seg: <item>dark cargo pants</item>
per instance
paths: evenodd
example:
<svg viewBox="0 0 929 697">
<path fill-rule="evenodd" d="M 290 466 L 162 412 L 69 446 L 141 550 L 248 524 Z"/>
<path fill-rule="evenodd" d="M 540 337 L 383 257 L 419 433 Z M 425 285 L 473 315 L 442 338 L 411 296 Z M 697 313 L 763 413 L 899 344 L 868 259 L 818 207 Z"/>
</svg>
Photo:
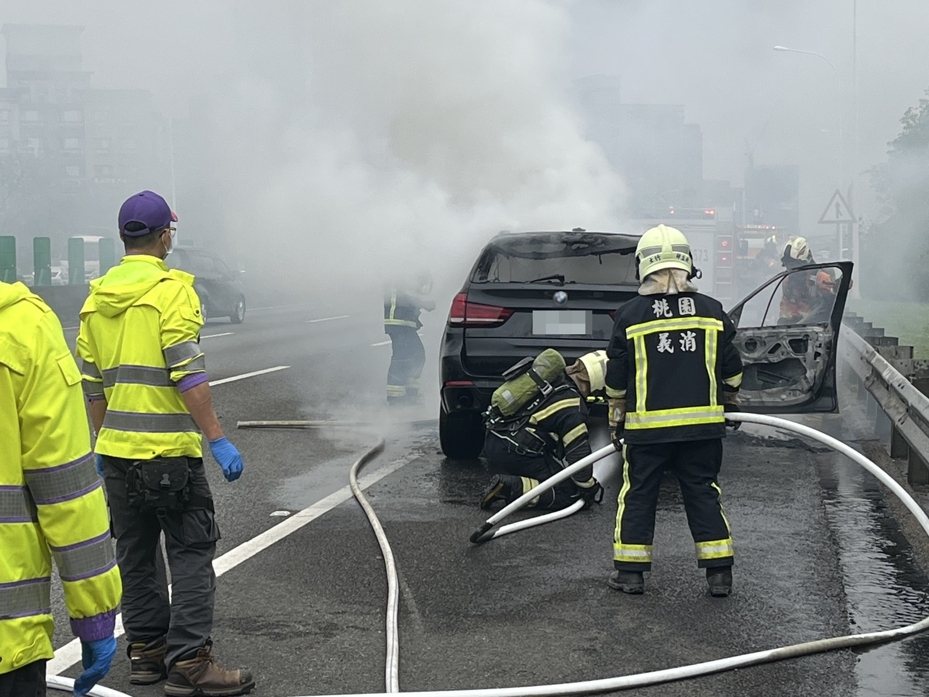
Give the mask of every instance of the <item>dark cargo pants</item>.
<svg viewBox="0 0 929 697">
<path fill-rule="evenodd" d="M 665 471 L 673 473 L 679 482 L 688 523 L 695 545 L 698 566 L 702 568 L 731 566 L 733 562 L 733 548 L 730 530 L 720 502 L 721 491 L 717 482 L 722 460 L 722 438 L 697 441 L 628 445 L 624 449 L 623 479 L 619 495 L 614 540 L 614 567 L 624 571 L 647 571 L 651 568 L 654 527 L 661 482 Z"/>
<path fill-rule="evenodd" d="M 21 667 L 8 673 L 0 674 L 0 697 L 46 697 L 46 660 L 39 660 Z"/>
<path fill-rule="evenodd" d="M 152 642 L 165 636 L 167 644 L 166 666 L 170 667 L 179 657 L 200 648 L 209 640 L 212 631 L 215 588 L 215 576 L 212 565 L 217 541 L 220 536 L 213 511 L 201 506 L 204 501 L 212 507 L 212 498 L 201 458 L 189 458 L 191 494 L 200 499 L 201 507 L 191 506 L 184 511 L 142 512 L 128 506 L 126 472 L 132 461 L 104 456 L 105 485 L 116 543 L 117 560 L 123 584 L 122 615 L 127 638 L 131 642 Z M 173 594 L 169 603 L 165 579 L 156 570 L 156 556 L 161 554 L 159 541 L 163 531 Z"/>
</svg>

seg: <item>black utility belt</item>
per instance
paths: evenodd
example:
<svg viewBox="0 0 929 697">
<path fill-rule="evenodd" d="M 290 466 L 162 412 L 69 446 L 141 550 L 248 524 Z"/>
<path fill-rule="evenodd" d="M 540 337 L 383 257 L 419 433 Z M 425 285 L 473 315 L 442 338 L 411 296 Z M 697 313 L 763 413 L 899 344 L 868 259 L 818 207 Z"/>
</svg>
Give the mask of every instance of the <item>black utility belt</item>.
<svg viewBox="0 0 929 697">
<path fill-rule="evenodd" d="M 130 506 L 142 512 L 181 511 L 196 508 L 213 509 L 212 498 L 192 493 L 190 460 L 186 457 L 165 457 L 132 462 L 127 469 L 126 478 L 128 501 Z"/>
</svg>

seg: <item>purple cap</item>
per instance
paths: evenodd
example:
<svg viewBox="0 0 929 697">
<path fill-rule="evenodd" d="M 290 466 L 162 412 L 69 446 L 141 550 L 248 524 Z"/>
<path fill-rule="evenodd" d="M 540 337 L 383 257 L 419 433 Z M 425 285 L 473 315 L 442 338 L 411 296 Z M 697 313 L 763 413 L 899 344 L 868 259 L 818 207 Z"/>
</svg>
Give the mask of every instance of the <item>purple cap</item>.
<svg viewBox="0 0 929 697">
<path fill-rule="evenodd" d="M 177 217 L 163 197 L 153 191 L 145 190 L 130 197 L 121 205 L 118 218 L 120 235 L 132 237 L 139 237 L 164 228 L 177 221 Z M 137 230 L 127 230 L 126 226 L 133 223 L 132 228 L 143 226 Z"/>
</svg>

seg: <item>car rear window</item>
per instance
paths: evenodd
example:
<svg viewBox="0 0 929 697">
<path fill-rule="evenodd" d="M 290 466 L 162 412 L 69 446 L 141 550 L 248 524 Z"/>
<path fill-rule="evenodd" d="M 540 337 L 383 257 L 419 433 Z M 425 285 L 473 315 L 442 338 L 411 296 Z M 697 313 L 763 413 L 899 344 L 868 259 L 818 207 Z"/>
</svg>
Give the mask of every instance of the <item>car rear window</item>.
<svg viewBox="0 0 929 697">
<path fill-rule="evenodd" d="M 618 235 L 577 235 L 571 233 L 562 235 L 537 235 L 502 237 L 490 243 L 481 256 L 472 277 L 472 283 L 536 283 L 602 285 L 635 285 L 634 250 L 637 238 Z"/>
</svg>

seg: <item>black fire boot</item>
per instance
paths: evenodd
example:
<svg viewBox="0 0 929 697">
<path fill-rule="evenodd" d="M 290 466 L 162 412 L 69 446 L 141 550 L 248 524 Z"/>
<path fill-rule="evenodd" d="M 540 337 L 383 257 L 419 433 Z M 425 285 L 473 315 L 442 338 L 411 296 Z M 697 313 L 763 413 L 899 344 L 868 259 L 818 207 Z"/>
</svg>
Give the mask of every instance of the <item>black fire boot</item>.
<svg viewBox="0 0 929 697">
<path fill-rule="evenodd" d="M 608 585 L 612 588 L 627 594 L 640 594 L 644 593 L 644 576 L 642 571 L 623 571 L 617 570 L 612 573 L 608 580 Z"/>
<path fill-rule="evenodd" d="M 127 651 L 130 661 L 130 670 L 129 683 L 134 684 L 145 685 L 157 683 L 166 677 L 165 657 L 166 653 L 166 645 L 164 637 L 147 643 L 143 642 L 130 643 Z"/>
<path fill-rule="evenodd" d="M 726 597 L 730 595 L 732 591 L 732 572 L 731 567 L 712 567 L 706 569 L 706 574 L 710 595 L 714 597 Z"/>
<path fill-rule="evenodd" d="M 512 501 L 521 494 L 521 481 L 519 477 L 498 474 L 493 476 L 489 484 L 484 490 L 481 495 L 480 504 L 480 508 L 485 510 L 491 507 L 495 501 L 502 501 L 507 504 Z"/>
</svg>

